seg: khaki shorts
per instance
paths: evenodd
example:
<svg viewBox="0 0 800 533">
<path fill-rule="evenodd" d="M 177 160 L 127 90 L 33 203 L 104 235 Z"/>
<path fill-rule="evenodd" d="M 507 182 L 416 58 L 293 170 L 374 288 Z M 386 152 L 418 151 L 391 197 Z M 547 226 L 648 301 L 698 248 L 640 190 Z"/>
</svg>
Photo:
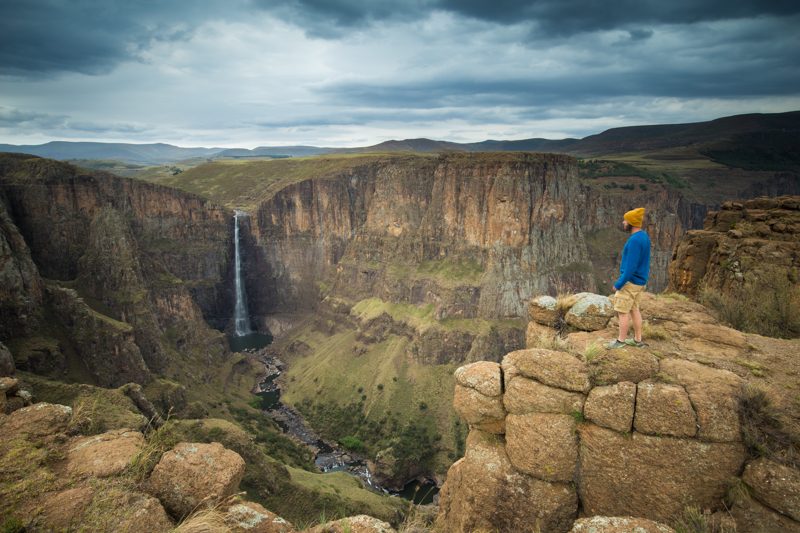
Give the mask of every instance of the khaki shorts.
<svg viewBox="0 0 800 533">
<path fill-rule="evenodd" d="M 641 296 L 645 290 L 645 286 L 636 285 L 628 281 L 622 288 L 615 293 L 614 300 L 614 310 L 620 313 L 629 313 L 633 308 L 638 309 L 640 304 Z"/>
</svg>

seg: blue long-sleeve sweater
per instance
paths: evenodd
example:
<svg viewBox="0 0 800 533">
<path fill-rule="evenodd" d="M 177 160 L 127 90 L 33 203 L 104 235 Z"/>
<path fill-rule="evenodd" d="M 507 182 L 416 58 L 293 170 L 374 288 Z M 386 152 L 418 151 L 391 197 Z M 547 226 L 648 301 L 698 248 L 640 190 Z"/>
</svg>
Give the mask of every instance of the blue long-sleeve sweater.
<svg viewBox="0 0 800 533">
<path fill-rule="evenodd" d="M 649 237 L 645 231 L 638 231 L 629 237 L 623 249 L 620 270 L 620 276 L 613 286 L 618 290 L 622 288 L 627 282 L 631 282 L 637 285 L 646 285 L 649 274 L 650 264 L 650 249 L 651 245 Z"/>
</svg>

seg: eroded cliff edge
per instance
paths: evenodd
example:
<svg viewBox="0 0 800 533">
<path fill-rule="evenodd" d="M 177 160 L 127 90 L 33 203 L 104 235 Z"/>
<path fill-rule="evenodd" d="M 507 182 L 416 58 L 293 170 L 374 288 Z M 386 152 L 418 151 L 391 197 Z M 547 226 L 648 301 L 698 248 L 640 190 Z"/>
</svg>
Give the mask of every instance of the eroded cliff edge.
<svg viewBox="0 0 800 533">
<path fill-rule="evenodd" d="M 221 334 L 209 328 L 207 322 L 224 326 L 228 316 L 228 270 L 231 239 L 229 212 L 198 197 L 175 190 L 96 172 L 84 172 L 70 165 L 24 155 L 7 154 L 0 159 L 0 226 L 2 234 L 3 319 L 0 323 L 0 340 L 9 346 L 20 369 L 113 387 L 131 381 L 146 384 L 156 375 L 175 374 L 175 361 L 188 355 L 221 359 L 228 350 Z"/>
<path fill-rule="evenodd" d="M 741 531 L 800 531 L 797 509 L 799 422 L 791 392 L 796 386 L 798 342 L 744 334 L 720 324 L 703 306 L 680 297 L 646 295 L 641 312 L 649 320 L 644 332 L 650 346 L 605 350 L 602 342 L 615 334 L 615 322 L 560 336 L 553 327 L 557 314 L 532 301 L 527 349 L 508 353 L 501 363 L 477 362 L 457 369 L 454 406 L 470 427 L 465 456 L 451 467 L 441 493 L 438 524 L 442 530 L 456 532 L 495 529 L 503 531 L 569 531 L 576 516 L 639 516 L 678 526 L 691 514 L 709 527 Z"/>
</svg>

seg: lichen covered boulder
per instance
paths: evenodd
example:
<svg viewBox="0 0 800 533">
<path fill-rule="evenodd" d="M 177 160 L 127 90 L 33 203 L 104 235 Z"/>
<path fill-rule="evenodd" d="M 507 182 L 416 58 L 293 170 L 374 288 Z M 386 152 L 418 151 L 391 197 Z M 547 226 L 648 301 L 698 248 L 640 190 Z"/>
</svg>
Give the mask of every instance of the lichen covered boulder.
<svg viewBox="0 0 800 533">
<path fill-rule="evenodd" d="M 254 502 L 246 501 L 241 501 L 233 504 L 226 509 L 224 519 L 226 525 L 230 528 L 233 533 L 292 533 L 296 530 L 291 523 L 260 505 Z"/>
<path fill-rule="evenodd" d="M 30 438 L 46 437 L 64 430 L 67 426 L 72 415 L 72 407 L 42 402 L 16 410 L 0 422 L 0 432 L 7 437 L 16 436 L 22 436 Z"/>
<path fill-rule="evenodd" d="M 367 515 L 357 515 L 322 524 L 309 530 L 308 533 L 396 533 L 396 530 L 388 523 Z"/>
<path fill-rule="evenodd" d="M 576 303 L 570 307 L 565 316 L 566 323 L 578 329 L 586 331 L 597 331 L 605 328 L 610 320 L 614 315 L 613 306 L 609 298 L 601 295 L 588 293 L 584 295 L 576 301 Z"/>
<path fill-rule="evenodd" d="M 511 414 L 525 414 L 533 412 L 559 414 L 570 414 L 583 411 L 584 398 L 582 394 L 544 385 L 534 380 L 520 376 L 516 376 L 506 382 L 506 388 L 503 400 L 506 410 Z"/>
<path fill-rule="evenodd" d="M 569 482 L 574 476 L 578 454 L 578 449 L 574 418 L 569 415 L 531 413 L 524 415 L 508 415 L 506 422 L 506 451 L 511 462 L 517 470 L 543 480 Z"/>
<path fill-rule="evenodd" d="M 752 490 L 754 496 L 760 501 L 782 514 L 790 517 L 796 521 L 800 521 L 800 471 L 790 467 L 765 458 L 760 458 L 748 464 L 745 469 L 742 479 Z"/>
<path fill-rule="evenodd" d="M 113 430 L 102 434 L 86 437 L 77 438 L 68 446 L 66 471 L 72 475 L 79 476 L 109 477 L 121 473 L 141 450 L 145 442 L 141 432 L 123 429 L 121 430 Z"/>
<path fill-rule="evenodd" d="M 594 517 L 577 519 L 570 533 L 675 533 L 674 529 L 666 525 L 643 518 L 627 517 L 619 517 L 595 516 Z"/>
<path fill-rule="evenodd" d="M 685 439 L 644 435 L 636 432 L 628 436 L 591 424 L 584 424 L 579 428 L 580 440 L 578 470 L 579 490 L 585 513 L 593 515 L 617 516 L 634 515 L 667 522 L 680 515 L 686 505 L 694 505 L 702 508 L 719 509 L 732 480 L 738 474 L 744 461 L 744 447 L 739 443 L 723 443 L 701 442 L 695 439 Z"/>
<path fill-rule="evenodd" d="M 237 489 L 245 471 L 245 462 L 237 453 L 227 449 L 218 443 L 184 443 L 176 444 L 172 450 L 165 453 L 154 469 L 148 481 L 148 490 L 162 501 L 167 510 L 175 517 L 185 517 L 203 501 L 212 503 L 233 494 Z"/>
<path fill-rule="evenodd" d="M 553 327 L 556 323 L 558 317 L 558 313 L 556 307 L 557 301 L 553 296 L 543 295 L 532 298 L 529 302 L 528 311 L 529 309 L 529 317 L 532 322 L 545 326 Z"/>
</svg>

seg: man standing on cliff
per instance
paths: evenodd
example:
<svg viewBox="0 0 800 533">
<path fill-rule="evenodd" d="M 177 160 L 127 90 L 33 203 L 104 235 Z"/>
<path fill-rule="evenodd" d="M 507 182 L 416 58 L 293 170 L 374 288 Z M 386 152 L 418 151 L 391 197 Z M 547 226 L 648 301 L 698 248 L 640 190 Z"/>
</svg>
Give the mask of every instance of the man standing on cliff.
<svg viewBox="0 0 800 533">
<path fill-rule="evenodd" d="M 616 291 L 614 299 L 614 310 L 618 313 L 619 323 L 619 331 L 617 339 L 607 345 L 608 350 L 628 346 L 642 347 L 646 345 L 642 339 L 642 318 L 639 306 L 640 300 L 649 276 L 650 262 L 650 239 L 646 232 L 642 230 L 645 209 L 641 207 L 629 211 L 624 214 L 622 226 L 623 230 L 632 234 L 627 240 L 623 249 L 620 270 L 620 276 L 613 286 Z M 633 340 L 627 339 L 628 331 L 632 321 L 635 336 Z"/>
</svg>

